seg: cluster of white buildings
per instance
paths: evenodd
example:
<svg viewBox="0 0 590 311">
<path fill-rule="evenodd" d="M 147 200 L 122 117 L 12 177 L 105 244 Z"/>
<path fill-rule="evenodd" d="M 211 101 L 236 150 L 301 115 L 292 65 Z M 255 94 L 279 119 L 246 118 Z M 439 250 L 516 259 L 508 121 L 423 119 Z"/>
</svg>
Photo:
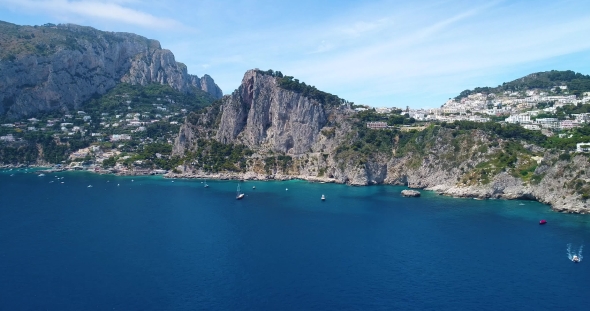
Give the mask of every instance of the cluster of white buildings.
<svg viewBox="0 0 590 311">
<path fill-rule="evenodd" d="M 508 116 L 504 121 L 508 123 L 519 124 L 528 129 L 535 130 L 547 129 L 564 130 L 573 128 L 590 121 L 590 114 L 585 113 L 572 115 L 573 120 L 559 120 L 555 118 L 534 118 L 540 114 L 555 114 L 558 107 L 570 105 L 590 103 L 590 93 L 584 93 L 583 99 L 576 99 L 575 95 L 548 96 L 547 93 L 536 90 L 525 91 L 526 96 L 516 92 L 505 92 L 500 95 L 479 93 L 470 95 L 458 101 L 450 98 L 440 109 L 429 109 L 430 115 L 424 119 L 429 120 L 447 121 L 464 120 L 486 122 L 490 119 L 482 116 L 486 115 L 493 116 Z M 547 107 L 540 110 L 530 110 L 543 103 L 553 103 L 552 107 Z M 562 91 L 568 88 L 562 85 Z M 418 111 L 418 115 L 422 115 L 423 111 Z"/>
<path fill-rule="evenodd" d="M 590 113 L 572 114 L 572 119 L 566 120 L 559 120 L 555 118 L 536 118 L 541 114 L 554 114 L 560 106 L 590 103 L 590 92 L 586 92 L 581 99 L 577 99 L 575 95 L 567 95 L 550 96 L 544 92 L 536 90 L 529 90 L 524 93 L 508 92 L 501 94 L 472 94 L 458 101 L 450 99 L 439 108 L 429 109 L 408 109 L 402 110 L 401 115 L 406 114 L 418 121 L 429 121 L 450 122 L 459 121 L 490 122 L 489 116 L 506 116 L 505 123 L 519 124 L 525 128 L 532 130 L 550 129 L 555 130 L 565 130 L 577 127 L 584 123 L 590 122 Z M 383 122 L 368 122 L 367 127 L 373 129 L 387 128 L 387 124 Z M 387 114 L 400 109 L 396 108 L 374 108 L 377 113 Z M 552 103 L 552 106 L 536 110 L 531 110 L 543 103 Z M 356 108 L 357 111 L 367 110 L 367 108 Z M 562 91 L 568 88 L 562 85 Z"/>
<path fill-rule="evenodd" d="M 4 136 L 0 136 L 0 141 L 10 142 L 14 142 L 15 140 L 14 136 L 12 134 L 8 134 Z"/>
</svg>

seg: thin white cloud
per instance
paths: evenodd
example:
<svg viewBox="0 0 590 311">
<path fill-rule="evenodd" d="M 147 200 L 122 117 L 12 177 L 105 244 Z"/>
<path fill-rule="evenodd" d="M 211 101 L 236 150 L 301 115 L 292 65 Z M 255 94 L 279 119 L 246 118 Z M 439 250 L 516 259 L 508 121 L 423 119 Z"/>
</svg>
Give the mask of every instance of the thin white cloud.
<svg viewBox="0 0 590 311">
<path fill-rule="evenodd" d="M 129 4 L 136 4 L 140 2 L 133 0 L 92 1 L 52 0 L 47 1 L 25 0 L 2 0 L 1 2 L 16 10 L 25 10 L 28 12 L 41 12 L 45 14 L 50 14 L 62 20 L 75 19 L 73 20 L 87 19 L 122 23 L 146 28 L 155 29 L 191 30 L 193 29 L 173 19 L 158 17 L 142 11 L 125 6 Z"/>
<path fill-rule="evenodd" d="M 586 34 L 590 32 L 590 16 L 568 16 L 567 20 L 558 18 L 535 23 L 533 27 L 513 27 L 509 22 L 519 18 L 518 14 L 506 14 L 506 10 L 492 13 L 493 4 L 480 7 L 462 12 L 440 21 L 440 12 L 425 12 L 433 21 L 429 24 L 421 22 L 413 23 L 409 17 L 401 22 L 412 25 L 411 30 L 398 32 L 391 28 L 385 28 L 393 34 L 384 40 L 363 38 L 362 44 L 355 44 L 346 49 L 334 49 L 323 58 L 309 58 L 299 59 L 282 71 L 297 76 L 308 83 L 320 85 L 352 100 L 376 94 L 381 95 L 381 101 L 387 98 L 394 98 L 404 92 L 413 92 L 417 94 L 424 91 L 444 93 L 443 88 L 457 93 L 465 88 L 465 76 L 485 77 L 501 69 L 511 71 L 512 67 L 534 62 L 541 62 L 548 59 L 590 49 L 590 42 L 584 39 Z M 377 36 L 385 37 L 382 30 Z"/>
<path fill-rule="evenodd" d="M 467 88 L 504 82 L 531 72 L 554 69 L 590 70 L 590 65 L 580 64 L 573 67 L 565 56 L 590 50 L 590 41 L 586 39 L 590 30 L 590 3 L 580 0 L 561 2 L 541 0 L 534 5 L 529 1 L 443 0 L 409 1 L 389 0 L 347 1 L 337 4 L 308 0 L 296 3 L 264 0 L 169 1 L 164 4 L 153 0 L 52 0 L 46 1 L 24 0 L 0 0 L 0 7 L 14 8 L 14 12 L 35 12 L 39 15 L 50 14 L 68 22 L 96 25 L 109 25 L 117 23 L 143 27 L 150 37 L 159 40 L 176 55 L 176 59 L 187 64 L 189 72 L 199 75 L 209 73 L 226 93 L 238 87 L 245 70 L 255 68 L 280 70 L 320 89 L 359 103 L 374 105 L 404 105 L 414 98 L 410 105 L 440 106 L 446 99 Z M 176 20 L 200 30 L 197 36 L 188 36 Z M 146 31 L 166 29 L 164 35 Z M 136 28 L 127 26 L 130 32 Z"/>
</svg>

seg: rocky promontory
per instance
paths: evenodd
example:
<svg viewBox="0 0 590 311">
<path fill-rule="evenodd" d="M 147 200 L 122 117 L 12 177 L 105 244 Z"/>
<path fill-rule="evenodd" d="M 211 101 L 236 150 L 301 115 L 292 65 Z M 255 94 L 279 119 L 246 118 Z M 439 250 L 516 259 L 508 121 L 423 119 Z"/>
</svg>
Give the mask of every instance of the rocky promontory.
<svg viewBox="0 0 590 311">
<path fill-rule="evenodd" d="M 175 155 L 182 156 L 190 152 L 205 152 L 197 157 L 203 161 L 209 147 L 197 143 L 213 140 L 228 146 L 246 146 L 252 153 L 241 156 L 240 163 L 228 166 L 234 171 L 212 171 L 197 160 L 179 169 L 179 176 L 214 176 L 240 179 L 253 178 L 266 180 L 298 178 L 308 180 L 325 180 L 352 185 L 388 184 L 435 191 L 448 196 L 483 199 L 493 198 L 534 200 L 551 205 L 554 210 L 575 213 L 588 213 L 589 209 L 586 192 L 590 191 L 590 163 L 584 154 L 561 157 L 562 152 L 547 149 L 513 139 L 501 138 L 481 130 L 458 130 L 448 126 L 431 125 L 419 131 L 381 130 L 369 130 L 360 118 L 362 114 L 354 112 L 349 105 L 328 106 L 303 93 L 304 88 L 286 89 L 281 84 L 281 78 L 252 69 L 245 74 L 241 84 L 232 94 L 224 97 L 219 105 L 213 106 L 205 113 L 188 118 L 182 127 L 173 148 Z"/>
</svg>

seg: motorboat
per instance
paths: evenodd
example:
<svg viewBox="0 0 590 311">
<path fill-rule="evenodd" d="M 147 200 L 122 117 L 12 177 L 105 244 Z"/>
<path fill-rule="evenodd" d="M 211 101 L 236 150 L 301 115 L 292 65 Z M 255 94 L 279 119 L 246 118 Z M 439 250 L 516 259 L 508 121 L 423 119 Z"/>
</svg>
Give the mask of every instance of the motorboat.
<svg viewBox="0 0 590 311">
<path fill-rule="evenodd" d="M 539 223 L 541 225 L 543 225 L 547 223 L 547 221 L 543 219 L 544 220 L 540 220 Z"/>
<path fill-rule="evenodd" d="M 323 201 L 325 201 L 325 197 L 324 194 L 322 194 L 321 199 Z"/>
<path fill-rule="evenodd" d="M 573 255 L 572 260 L 575 264 L 576 263 L 580 262 L 580 258 L 576 255 Z"/>
</svg>

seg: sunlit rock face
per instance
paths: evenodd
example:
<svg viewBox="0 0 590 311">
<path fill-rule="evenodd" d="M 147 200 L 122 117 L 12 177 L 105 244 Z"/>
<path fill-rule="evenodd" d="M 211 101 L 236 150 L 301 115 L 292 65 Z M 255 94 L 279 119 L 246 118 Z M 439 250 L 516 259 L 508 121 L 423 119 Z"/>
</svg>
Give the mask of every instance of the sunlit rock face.
<svg viewBox="0 0 590 311">
<path fill-rule="evenodd" d="M 210 77 L 206 76 L 201 79 L 194 75 L 189 75 L 184 64 L 176 62 L 173 53 L 160 47 L 160 43 L 134 34 L 105 32 L 88 27 L 68 24 L 49 27 L 19 26 L 1 22 L 0 26 L 4 33 L 0 38 L 0 49 L 4 50 L 3 57 L 0 61 L 0 114 L 6 114 L 10 118 L 16 118 L 33 114 L 39 111 L 79 109 L 91 97 L 104 94 L 118 83 L 124 82 L 143 85 L 154 83 L 166 84 L 181 92 L 190 93 L 198 89 L 204 90 L 216 98 L 221 98 L 222 92 Z"/>
</svg>

